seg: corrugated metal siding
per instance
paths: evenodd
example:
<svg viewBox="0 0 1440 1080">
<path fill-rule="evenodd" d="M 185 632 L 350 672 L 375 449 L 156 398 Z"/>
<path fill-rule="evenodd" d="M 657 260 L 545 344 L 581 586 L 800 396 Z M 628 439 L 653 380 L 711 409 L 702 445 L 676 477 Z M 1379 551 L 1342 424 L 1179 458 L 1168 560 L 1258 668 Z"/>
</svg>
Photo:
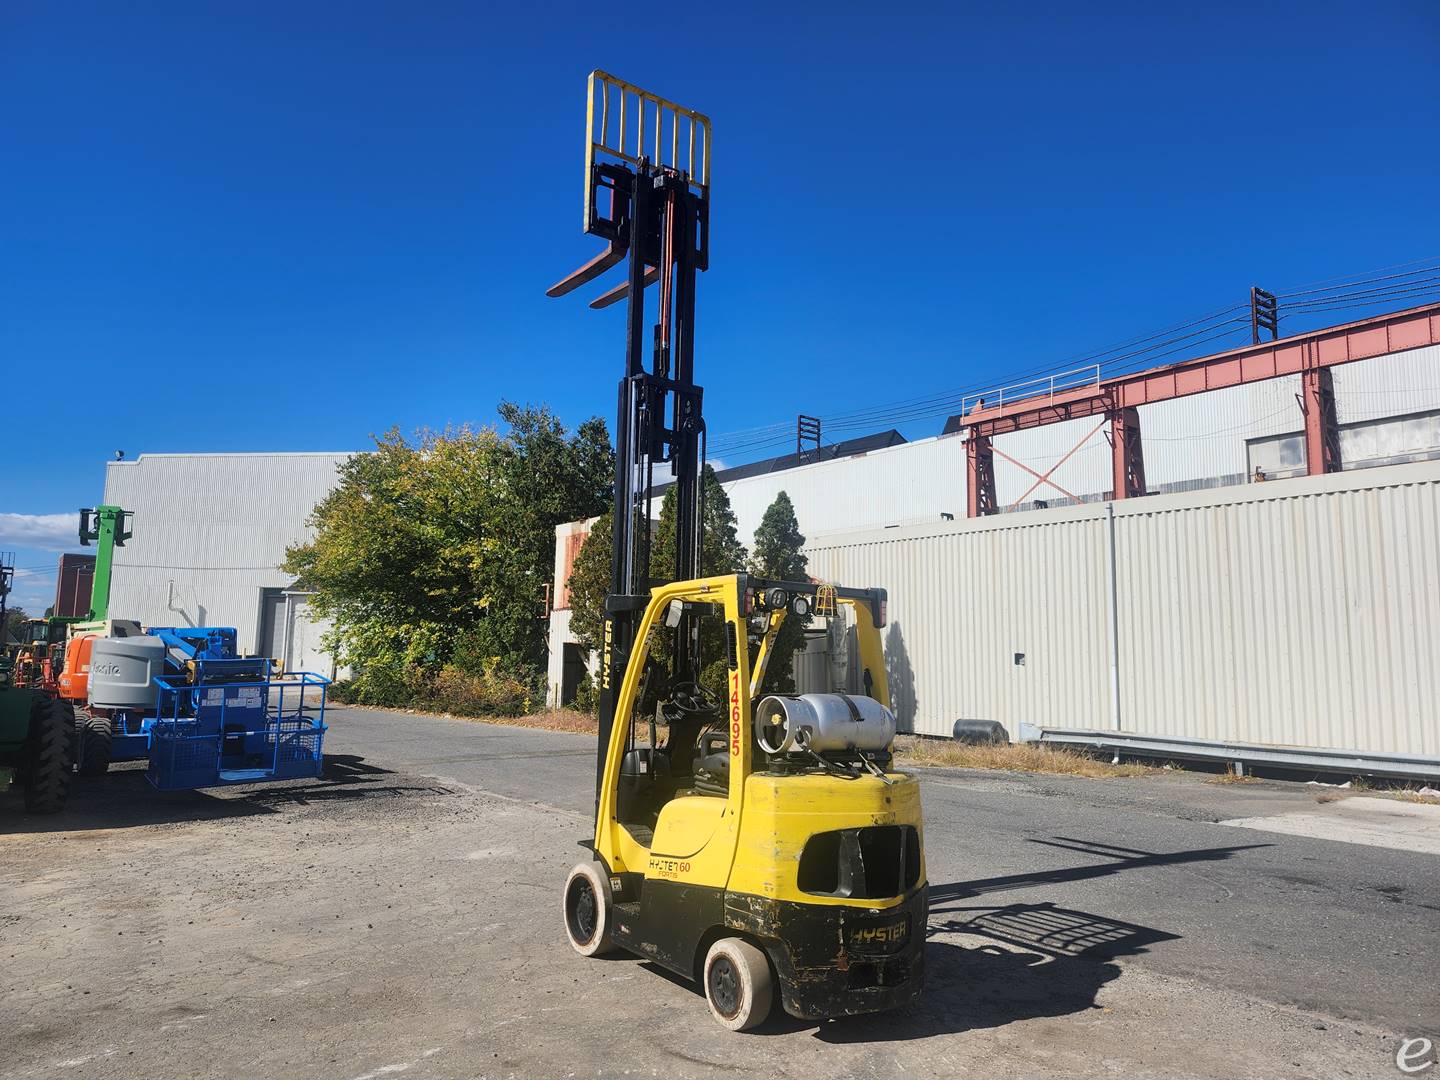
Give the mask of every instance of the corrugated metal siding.
<svg viewBox="0 0 1440 1080">
<path fill-rule="evenodd" d="M 1338 421 L 1345 424 L 1440 408 L 1440 345 L 1421 348 L 1342 365 L 1332 369 Z"/>
<path fill-rule="evenodd" d="M 1102 417 L 1087 417 L 996 437 L 992 444 L 998 452 L 995 458 L 995 482 L 997 501 L 1006 508 L 1024 496 L 1024 501 L 1063 499 L 1062 493 L 1048 483 L 1036 484 L 1038 479 L 1000 455 L 1007 455 L 1043 476 L 1054 467 L 1050 477 L 1061 488 L 1080 498 L 1107 492 L 1111 486 L 1111 458 Z M 1061 464 L 1056 463 L 1073 450 L 1073 454 Z"/>
<path fill-rule="evenodd" d="M 570 608 L 569 580 L 575 561 L 597 517 L 581 522 L 564 523 L 555 528 L 556 538 L 552 608 L 557 610 Z"/>
<path fill-rule="evenodd" d="M 549 639 L 551 646 L 548 657 L 547 674 L 547 704 L 552 707 L 560 707 L 564 673 L 564 644 L 571 640 L 569 627 L 571 615 L 570 608 L 552 610 L 549 616 Z"/>
<path fill-rule="evenodd" d="M 801 694 L 830 692 L 831 686 L 828 642 L 824 636 L 812 636 L 806 640 L 803 648 L 796 652 L 793 662 L 793 673 L 797 690 Z"/>
<path fill-rule="evenodd" d="M 807 536 L 939 520 L 944 512 L 963 518 L 966 501 L 965 443 L 957 436 L 922 440 L 861 455 L 733 481 L 725 486 L 737 518 L 740 539 L 748 546 L 765 510 L 782 489 L 795 505 L 801 531 Z M 1243 482 L 1250 472 L 1245 444 L 1251 439 L 1303 430 L 1297 375 L 1147 405 L 1139 408 L 1148 487 L 1172 491 Z M 1440 347 L 1431 346 L 1333 368 L 1341 424 L 1440 407 Z M 1100 418 L 1084 418 L 996 437 L 997 450 L 1043 475 L 1097 427 Z M 1082 498 L 1103 497 L 1111 488 L 1111 455 L 1103 427 L 1052 472 L 1057 485 Z M 1056 488 L 1043 483 L 1026 495 L 1036 478 L 999 456 L 995 462 L 997 497 L 1003 507 L 1025 496 L 1025 501 L 1064 499 Z"/>
<path fill-rule="evenodd" d="M 1204 480 L 1221 480 L 1238 484 L 1248 475 L 1246 440 L 1298 430 L 1304 426 L 1297 399 L 1300 389 L 1299 376 L 1289 376 L 1139 407 L 1147 486 L 1152 490 Z"/>
<path fill-rule="evenodd" d="M 278 568 L 288 547 L 310 538 L 307 517 L 336 484 L 337 469 L 351 454 L 233 454 L 143 455 L 135 460 L 107 464 L 105 501 L 134 512 L 134 537 L 116 552 L 111 607 L 113 617 L 139 620 L 143 625 L 219 625 L 236 627 L 242 651 L 258 650 L 262 589 L 291 587 L 292 579 Z"/>
<path fill-rule="evenodd" d="M 849 537 L 820 538 L 807 547 L 813 576 L 854 586 L 885 586 L 889 592 L 889 623 L 884 633 L 892 700 L 904 730 L 948 736 L 956 719 L 1024 717 L 1033 723 L 1082 727 L 1103 726 L 1109 715 L 1105 546 L 1095 508 L 1079 507 L 1008 519 L 1012 523 L 976 522 Z M 1013 662 L 1015 653 L 1026 654 L 1022 666 Z"/>
<path fill-rule="evenodd" d="M 1440 647 L 1440 462 L 1426 463 L 1114 503 L 1121 729 L 1135 733 L 1428 755 L 1439 755 Z M 1044 727 L 1109 728 L 1109 509 L 1089 505 L 1007 518 L 817 538 L 809 544 L 812 572 L 825 579 L 890 589 L 891 624 L 885 638 L 895 704 L 905 727 L 945 736 L 956 718 L 998 719 L 1015 735 L 1021 722 Z"/>
<path fill-rule="evenodd" d="M 1209 739 L 1434 755 L 1440 752 L 1435 704 L 1440 698 L 1440 467 L 1424 463 L 1334 477 L 1292 480 L 1230 492 L 1206 504 L 1117 508 L 1117 549 L 1121 648 L 1122 724 L 1127 731 Z"/>
</svg>

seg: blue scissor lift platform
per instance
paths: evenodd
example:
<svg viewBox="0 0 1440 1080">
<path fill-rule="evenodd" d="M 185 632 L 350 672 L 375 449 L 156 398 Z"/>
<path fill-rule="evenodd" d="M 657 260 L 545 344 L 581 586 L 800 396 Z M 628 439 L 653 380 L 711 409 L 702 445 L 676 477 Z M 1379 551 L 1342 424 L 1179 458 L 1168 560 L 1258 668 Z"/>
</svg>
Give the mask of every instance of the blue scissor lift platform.
<svg viewBox="0 0 1440 1080">
<path fill-rule="evenodd" d="M 197 660 L 191 677 L 167 675 L 156 676 L 157 708 L 149 734 L 149 781 L 160 791 L 316 777 L 323 772 L 324 713 L 329 679 L 307 671 L 272 677 L 267 660 L 257 678 L 251 660 Z"/>
</svg>

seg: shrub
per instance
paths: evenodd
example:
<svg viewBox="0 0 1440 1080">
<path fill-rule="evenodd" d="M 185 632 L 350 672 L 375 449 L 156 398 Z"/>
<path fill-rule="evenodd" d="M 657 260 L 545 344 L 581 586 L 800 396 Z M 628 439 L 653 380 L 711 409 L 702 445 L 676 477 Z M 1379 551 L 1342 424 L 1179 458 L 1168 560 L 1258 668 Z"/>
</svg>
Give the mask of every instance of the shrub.
<svg viewBox="0 0 1440 1080">
<path fill-rule="evenodd" d="M 433 682 L 434 704 L 457 715 L 476 716 L 522 716 L 531 712 L 536 701 L 544 696 L 537 693 L 537 679 L 535 673 L 524 669 L 509 670 L 496 658 L 490 658 L 478 672 L 465 670 L 453 665 L 443 667 Z"/>
<path fill-rule="evenodd" d="M 577 687 L 573 708 L 578 712 L 593 716 L 597 715 L 599 700 L 599 691 L 598 680 L 592 675 L 587 672 L 581 679 Z"/>
</svg>

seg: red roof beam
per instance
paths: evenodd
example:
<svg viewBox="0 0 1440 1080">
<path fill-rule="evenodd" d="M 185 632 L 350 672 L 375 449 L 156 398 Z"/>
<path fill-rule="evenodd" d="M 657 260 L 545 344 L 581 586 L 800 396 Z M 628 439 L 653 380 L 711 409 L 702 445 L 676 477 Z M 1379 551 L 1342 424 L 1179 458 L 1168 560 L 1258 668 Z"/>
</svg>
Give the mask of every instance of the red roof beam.
<svg viewBox="0 0 1440 1080">
<path fill-rule="evenodd" d="M 1396 352 L 1440 343 L 1440 304 L 1432 304 L 1187 361 L 1108 379 L 1099 385 L 1059 391 L 1053 395 L 975 411 L 957 420 L 972 433 L 988 437 L 1233 386 L 1334 366 Z"/>
</svg>

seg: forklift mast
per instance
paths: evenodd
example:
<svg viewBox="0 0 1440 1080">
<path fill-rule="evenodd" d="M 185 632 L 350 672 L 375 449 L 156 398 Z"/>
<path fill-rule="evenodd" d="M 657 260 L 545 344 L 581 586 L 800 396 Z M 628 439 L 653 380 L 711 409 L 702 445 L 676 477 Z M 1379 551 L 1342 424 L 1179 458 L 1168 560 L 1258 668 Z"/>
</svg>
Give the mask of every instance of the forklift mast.
<svg viewBox="0 0 1440 1080">
<path fill-rule="evenodd" d="M 675 581 L 699 577 L 704 510 L 701 471 L 706 450 L 701 387 L 695 383 L 694 344 L 696 273 L 708 269 L 711 127 L 709 118 L 596 69 L 587 83 L 587 136 L 583 200 L 585 232 L 607 241 L 604 252 L 547 290 L 549 297 L 563 296 L 625 262 L 626 279 L 590 303 L 597 310 L 627 300 L 625 366 L 618 386 L 611 584 L 606 604 L 598 720 L 597 797 L 622 677 L 634 643 L 635 628 L 650 598 L 655 466 L 667 466 L 675 487 Z M 688 614 L 676 628 L 672 672 L 676 679 L 695 679 L 699 675 L 698 627 Z M 659 283 L 655 320 L 646 333 L 645 288 Z"/>
</svg>

